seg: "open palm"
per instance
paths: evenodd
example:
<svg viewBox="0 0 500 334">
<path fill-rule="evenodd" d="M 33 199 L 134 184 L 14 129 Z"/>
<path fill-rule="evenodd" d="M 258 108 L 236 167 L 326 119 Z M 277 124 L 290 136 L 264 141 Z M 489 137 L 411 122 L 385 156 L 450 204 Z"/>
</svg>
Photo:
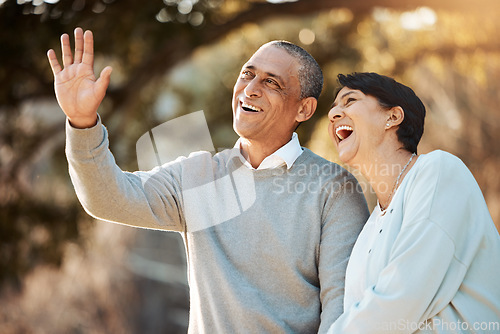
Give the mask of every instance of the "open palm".
<svg viewBox="0 0 500 334">
<path fill-rule="evenodd" d="M 49 50 L 47 54 L 54 76 L 55 81 L 54 84 L 56 97 L 60 106 L 73 126 L 81 128 L 91 127 L 96 124 L 97 116 L 97 110 L 104 97 L 109 84 L 110 76 L 112 70 L 109 66 L 103 69 L 99 79 L 95 78 L 93 66 L 94 61 L 93 46 L 93 36 L 91 31 L 86 31 L 84 34 L 81 28 L 75 28 L 75 50 L 74 59 L 71 51 L 69 37 L 66 33 L 61 36 L 62 57 L 64 69 L 61 66 L 58 61 L 54 50 Z"/>
</svg>

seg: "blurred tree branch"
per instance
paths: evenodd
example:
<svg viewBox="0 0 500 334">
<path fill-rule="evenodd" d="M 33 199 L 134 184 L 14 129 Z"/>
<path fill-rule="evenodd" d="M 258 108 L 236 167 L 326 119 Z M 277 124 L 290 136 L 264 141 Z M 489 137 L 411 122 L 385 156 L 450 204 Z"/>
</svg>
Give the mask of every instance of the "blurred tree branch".
<svg viewBox="0 0 500 334">
<path fill-rule="evenodd" d="M 187 59 L 196 47 L 213 43 L 233 30 L 237 29 L 247 23 L 254 22 L 259 22 L 271 17 L 291 15 L 305 15 L 323 10 L 337 8 L 349 8 L 355 16 L 367 14 L 376 7 L 383 7 L 398 10 L 409 10 L 421 6 L 452 11 L 462 11 L 500 10 L 500 2 L 493 0 L 482 0 L 472 3 L 468 0 L 446 0 L 442 1 L 428 0 L 409 0 L 405 1 L 395 0 L 354 1 L 350 0 L 323 0 L 301 1 L 273 4 L 266 2 L 253 3 L 249 8 L 242 11 L 237 15 L 221 24 L 210 22 L 205 24 L 201 31 L 195 29 L 185 30 L 166 40 L 163 47 L 152 54 L 133 70 L 130 76 L 130 80 L 122 86 L 110 91 L 109 95 L 114 99 L 114 106 L 129 105 L 134 93 L 153 79 L 165 73 L 183 59 Z"/>
</svg>

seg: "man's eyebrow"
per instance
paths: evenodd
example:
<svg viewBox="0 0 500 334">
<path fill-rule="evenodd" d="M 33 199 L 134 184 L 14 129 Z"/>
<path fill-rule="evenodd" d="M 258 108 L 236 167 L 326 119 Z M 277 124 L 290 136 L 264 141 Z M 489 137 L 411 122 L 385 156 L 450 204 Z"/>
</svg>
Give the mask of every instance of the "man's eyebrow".
<svg viewBox="0 0 500 334">
<path fill-rule="evenodd" d="M 282 77 L 278 75 L 271 72 L 265 72 L 266 75 L 270 77 L 275 78 L 281 83 L 285 82 L 284 81 Z M 243 67 L 244 69 L 259 70 L 254 65 L 248 64 Z"/>
<path fill-rule="evenodd" d="M 343 94 L 340 98 L 341 100 L 345 98 L 347 96 L 356 93 L 354 92 L 356 91 L 353 90 L 349 91 Z M 330 109 L 335 107 L 337 104 L 337 103 L 335 100 L 332 104 Z"/>
</svg>

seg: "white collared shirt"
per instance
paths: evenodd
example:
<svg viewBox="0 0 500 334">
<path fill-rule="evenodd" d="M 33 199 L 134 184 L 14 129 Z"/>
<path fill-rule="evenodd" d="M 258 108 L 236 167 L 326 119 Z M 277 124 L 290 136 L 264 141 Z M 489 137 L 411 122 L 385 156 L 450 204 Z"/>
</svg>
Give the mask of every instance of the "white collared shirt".
<svg viewBox="0 0 500 334">
<path fill-rule="evenodd" d="M 297 158 L 301 155 L 303 151 L 301 147 L 299 142 L 297 133 L 294 132 L 290 141 L 286 144 L 270 155 L 265 158 L 260 165 L 256 168 L 257 170 L 268 169 L 276 168 L 286 163 L 288 169 L 290 169 Z M 240 159 L 247 167 L 251 169 L 256 169 L 241 155 L 239 155 Z M 234 147 L 236 148 L 241 149 L 241 137 L 236 143 Z"/>
</svg>

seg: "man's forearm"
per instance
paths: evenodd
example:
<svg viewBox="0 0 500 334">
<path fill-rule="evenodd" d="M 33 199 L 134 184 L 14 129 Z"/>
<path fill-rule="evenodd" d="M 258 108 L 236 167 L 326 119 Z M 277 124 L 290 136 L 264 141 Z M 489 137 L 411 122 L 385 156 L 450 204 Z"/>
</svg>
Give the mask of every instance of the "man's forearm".
<svg viewBox="0 0 500 334">
<path fill-rule="evenodd" d="M 143 172 L 131 173 L 122 171 L 117 165 L 108 147 L 107 132 L 98 119 L 97 124 L 93 127 L 85 129 L 75 129 L 68 122 L 66 126 L 67 134 L 66 154 L 68 159 L 70 175 L 78 197 L 82 205 L 89 214 L 99 219 L 148 228 L 172 230 L 182 230 L 179 214 L 178 201 L 174 198 L 176 191 L 174 182 L 145 182 L 147 173 Z M 161 180 L 166 181 L 165 176 Z"/>
</svg>

